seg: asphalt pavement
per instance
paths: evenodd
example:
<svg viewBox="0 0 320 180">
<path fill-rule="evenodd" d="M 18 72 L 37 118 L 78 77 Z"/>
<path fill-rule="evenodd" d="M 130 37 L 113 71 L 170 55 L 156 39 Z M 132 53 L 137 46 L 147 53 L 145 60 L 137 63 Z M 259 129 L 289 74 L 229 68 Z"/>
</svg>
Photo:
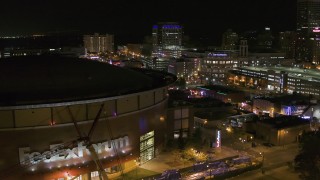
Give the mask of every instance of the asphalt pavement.
<svg viewBox="0 0 320 180">
<path fill-rule="evenodd" d="M 143 168 L 152 171 L 161 173 L 166 170 L 175 169 L 181 169 L 192 166 L 195 162 L 182 160 L 182 158 L 177 157 L 178 153 L 168 152 L 163 152 L 158 155 L 158 156 L 151 160 L 141 165 L 140 168 Z M 228 147 L 222 146 L 220 152 L 216 152 L 213 156 L 212 160 L 216 160 L 223 159 L 228 157 L 232 157 L 240 154 L 239 153 L 239 152 L 232 149 Z"/>
</svg>

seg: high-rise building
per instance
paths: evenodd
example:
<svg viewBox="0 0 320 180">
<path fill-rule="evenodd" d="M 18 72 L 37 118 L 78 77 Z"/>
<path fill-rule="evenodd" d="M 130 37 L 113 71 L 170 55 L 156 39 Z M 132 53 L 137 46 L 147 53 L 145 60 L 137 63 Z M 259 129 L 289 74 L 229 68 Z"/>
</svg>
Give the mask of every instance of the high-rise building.
<svg viewBox="0 0 320 180">
<path fill-rule="evenodd" d="M 236 51 L 224 50 L 225 51 L 220 51 L 208 52 L 206 57 L 204 57 L 201 63 L 201 69 L 199 72 L 200 76 L 204 77 L 205 79 L 204 83 L 207 84 L 214 84 L 223 85 L 227 83 L 227 75 L 229 71 L 238 66 L 238 52 Z"/>
<path fill-rule="evenodd" d="M 297 31 L 302 31 L 306 33 L 310 33 L 314 30 L 313 29 L 320 26 L 320 0 L 298 0 L 297 3 Z"/>
<path fill-rule="evenodd" d="M 313 51 L 317 48 L 318 40 L 314 37 L 318 31 L 318 29 L 320 26 L 320 0 L 298 0 L 297 3 L 297 53 L 296 58 L 297 60 L 308 61 L 319 61 L 316 59 L 319 59 L 317 53 Z"/>
<path fill-rule="evenodd" d="M 240 40 L 239 51 L 239 56 L 242 57 L 247 57 L 248 55 L 248 47 L 247 40 Z"/>
<path fill-rule="evenodd" d="M 113 52 L 114 50 L 114 35 L 107 34 L 105 35 L 100 35 L 97 33 L 93 34 L 95 35 L 84 35 L 84 39 L 83 37 L 84 43 L 84 47 L 86 48 L 88 52 L 93 53 L 98 53 Z"/>
<path fill-rule="evenodd" d="M 222 42 L 222 49 L 225 50 L 235 50 L 237 49 L 236 45 L 237 46 L 239 39 L 238 35 L 237 33 L 232 31 L 232 29 L 228 29 L 227 31 L 223 33 Z"/>
<path fill-rule="evenodd" d="M 153 26 L 152 34 L 153 40 L 153 56 L 159 58 L 168 58 L 173 57 L 177 58 L 181 56 L 182 44 L 183 31 L 183 27 L 177 23 L 173 22 L 166 22 L 164 23 L 157 23 L 159 24 Z"/>
<path fill-rule="evenodd" d="M 310 38 L 312 49 L 312 57 L 311 62 L 317 65 L 319 65 L 320 63 L 320 26 L 319 28 L 315 28 L 313 31 L 313 36 L 311 37 Z"/>
<path fill-rule="evenodd" d="M 280 32 L 279 35 L 279 42 L 280 50 L 286 54 L 286 58 L 294 59 L 293 58 L 295 57 L 296 53 L 296 47 L 297 33 L 292 31 L 287 31 L 283 32 Z"/>
<path fill-rule="evenodd" d="M 273 37 L 270 27 L 265 27 L 264 31 L 260 32 L 257 37 L 257 49 L 260 51 L 264 51 L 272 49 L 274 44 L 273 41 L 274 41 L 274 37 Z"/>
</svg>

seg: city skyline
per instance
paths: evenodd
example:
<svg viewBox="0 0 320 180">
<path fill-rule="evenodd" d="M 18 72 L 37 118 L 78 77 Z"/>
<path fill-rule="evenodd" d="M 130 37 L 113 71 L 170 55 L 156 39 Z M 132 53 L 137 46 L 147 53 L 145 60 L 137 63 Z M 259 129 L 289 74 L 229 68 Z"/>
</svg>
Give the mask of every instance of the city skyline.
<svg viewBox="0 0 320 180">
<path fill-rule="evenodd" d="M 145 1 L 125 1 L 119 2 L 115 1 L 107 2 L 95 0 L 88 3 L 72 1 L 65 2 L 60 0 L 42 2 L 35 0 L 28 2 L 14 0 L 2 3 L 4 8 L 1 12 L 2 22 L 0 26 L 0 35 L 16 35 L 69 32 L 86 33 L 92 33 L 96 32 L 114 34 L 115 38 L 126 39 L 130 42 L 142 42 L 144 36 L 151 36 L 152 30 L 152 26 L 158 22 L 178 22 L 184 26 L 185 35 L 195 38 L 206 38 L 214 43 L 220 42 L 222 33 L 230 28 L 236 32 L 240 32 L 248 30 L 262 30 L 264 26 L 269 26 L 273 32 L 291 30 L 295 30 L 296 22 L 296 1 L 291 1 L 287 0 L 279 1 L 274 0 L 258 2 L 252 0 L 220 2 L 200 2 L 166 1 L 151 2 Z"/>
</svg>

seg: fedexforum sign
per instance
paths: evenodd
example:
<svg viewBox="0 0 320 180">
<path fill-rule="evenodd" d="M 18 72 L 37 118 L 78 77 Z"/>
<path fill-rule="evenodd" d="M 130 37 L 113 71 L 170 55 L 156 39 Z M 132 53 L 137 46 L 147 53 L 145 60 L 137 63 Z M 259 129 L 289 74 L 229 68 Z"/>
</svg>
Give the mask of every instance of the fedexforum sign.
<svg viewBox="0 0 320 180">
<path fill-rule="evenodd" d="M 89 155 L 90 154 L 89 149 L 85 146 L 83 141 L 79 141 L 81 142 L 78 142 L 77 146 L 70 149 L 61 144 L 50 145 L 50 150 L 42 153 L 38 152 L 31 152 L 31 151 L 30 147 L 27 147 L 19 148 L 19 156 L 20 164 L 25 165 L 32 163 L 30 164 L 36 164 L 42 161 L 47 163 L 52 162 L 71 159 L 72 158 L 79 158 L 83 157 L 85 153 Z M 95 144 L 92 144 L 97 154 L 100 154 L 104 152 L 110 152 L 114 150 L 115 147 L 117 151 L 122 149 L 120 148 L 126 148 L 129 144 L 129 140 L 128 135 L 124 137 L 120 138 L 103 142 Z"/>
</svg>

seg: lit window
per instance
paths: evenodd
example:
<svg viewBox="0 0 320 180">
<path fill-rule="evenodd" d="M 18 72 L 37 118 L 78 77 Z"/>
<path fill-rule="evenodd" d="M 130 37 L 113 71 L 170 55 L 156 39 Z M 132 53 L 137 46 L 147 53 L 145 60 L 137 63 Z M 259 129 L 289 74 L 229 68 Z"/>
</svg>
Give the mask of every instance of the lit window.
<svg viewBox="0 0 320 180">
<path fill-rule="evenodd" d="M 91 177 L 98 177 L 99 176 L 99 172 L 98 171 L 94 171 L 92 172 L 91 173 Z"/>
</svg>

